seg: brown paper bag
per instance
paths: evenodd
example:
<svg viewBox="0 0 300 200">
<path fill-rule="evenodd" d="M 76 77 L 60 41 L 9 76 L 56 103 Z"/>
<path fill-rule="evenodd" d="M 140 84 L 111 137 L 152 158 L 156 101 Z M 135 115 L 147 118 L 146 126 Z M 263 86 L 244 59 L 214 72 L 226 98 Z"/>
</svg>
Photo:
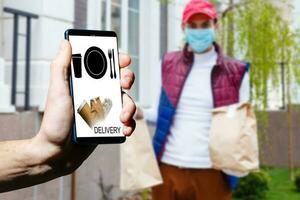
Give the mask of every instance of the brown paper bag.
<svg viewBox="0 0 300 200">
<path fill-rule="evenodd" d="M 243 103 L 217 108 L 213 110 L 212 122 L 209 139 L 209 144 L 210 156 L 213 164 L 213 168 L 224 171 L 226 173 L 232 175 L 240 176 L 259 169 L 259 154 L 258 150 L 257 127 L 255 114 L 252 107 L 249 103 Z"/>
<path fill-rule="evenodd" d="M 148 188 L 162 183 L 162 179 L 154 152 L 148 128 L 146 122 L 143 120 L 138 120 L 136 124 L 136 129 L 132 136 L 127 138 L 125 143 L 121 144 L 120 152 L 121 158 L 121 171 L 120 186 L 121 190 L 138 190 Z"/>
</svg>

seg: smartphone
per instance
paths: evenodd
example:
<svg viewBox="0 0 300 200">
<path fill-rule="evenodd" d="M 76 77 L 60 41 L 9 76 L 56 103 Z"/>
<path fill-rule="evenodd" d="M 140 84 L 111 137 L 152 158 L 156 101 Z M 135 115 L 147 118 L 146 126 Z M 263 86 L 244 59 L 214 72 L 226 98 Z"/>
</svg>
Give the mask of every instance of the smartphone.
<svg viewBox="0 0 300 200">
<path fill-rule="evenodd" d="M 71 73 L 69 82 L 70 84 L 70 90 L 73 102 L 74 114 L 74 122 L 72 130 L 72 137 L 74 142 L 80 144 L 104 144 L 123 143 L 126 139 L 123 133 L 123 125 L 120 119 L 120 115 L 122 108 L 122 104 L 120 80 L 120 76 L 117 37 L 116 33 L 111 31 L 103 31 L 70 29 L 65 31 L 65 39 L 69 40 L 72 47 L 72 52 Z"/>
</svg>

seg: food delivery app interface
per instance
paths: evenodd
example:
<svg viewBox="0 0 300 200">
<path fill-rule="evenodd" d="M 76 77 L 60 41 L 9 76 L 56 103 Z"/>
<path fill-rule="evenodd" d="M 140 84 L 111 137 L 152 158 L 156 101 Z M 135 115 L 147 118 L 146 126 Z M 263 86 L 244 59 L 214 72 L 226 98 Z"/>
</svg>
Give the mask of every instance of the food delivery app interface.
<svg viewBox="0 0 300 200">
<path fill-rule="evenodd" d="M 117 37 L 99 36 L 78 36 L 70 35 L 69 38 L 72 48 L 72 64 L 71 71 L 73 90 L 73 96 L 75 119 L 77 137 L 117 137 L 124 136 L 122 132 L 122 124 L 119 117 L 121 112 L 122 107 L 120 83 L 119 63 L 118 56 L 117 41 Z"/>
</svg>

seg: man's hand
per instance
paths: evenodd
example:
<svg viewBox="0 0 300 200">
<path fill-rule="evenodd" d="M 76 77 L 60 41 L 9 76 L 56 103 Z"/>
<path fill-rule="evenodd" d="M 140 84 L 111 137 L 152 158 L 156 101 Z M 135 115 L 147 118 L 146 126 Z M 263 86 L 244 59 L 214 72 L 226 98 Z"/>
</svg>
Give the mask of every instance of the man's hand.
<svg viewBox="0 0 300 200">
<path fill-rule="evenodd" d="M 50 180 L 57 177 L 71 173 L 80 166 L 85 159 L 90 155 L 97 145 L 80 145 L 72 143 L 70 132 L 73 122 L 74 111 L 69 89 L 69 79 L 71 60 L 71 44 L 67 41 L 63 41 L 60 46 L 59 52 L 51 65 L 51 74 L 47 100 L 44 115 L 39 133 L 32 139 L 21 141 L 11 141 L 0 144 L 0 152 L 7 164 L 0 166 L 0 188 L 0 192 L 29 186 Z M 136 108 L 135 104 L 127 94 L 123 92 L 123 108 L 120 119 L 124 125 L 123 132 L 125 136 L 130 136 L 135 128 L 135 122 L 133 118 Z M 125 55 L 120 55 L 121 79 L 121 85 L 123 89 L 130 89 L 134 81 L 134 75 L 129 69 L 125 68 L 130 64 L 131 60 L 129 56 Z M 8 155 L 9 154 L 14 154 L 14 156 Z"/>
<path fill-rule="evenodd" d="M 42 123 L 40 131 L 37 137 L 40 143 L 46 145 L 45 154 L 51 149 L 51 153 L 50 158 L 56 156 L 62 156 L 63 161 L 68 160 L 72 170 L 80 165 L 83 161 L 94 149 L 96 145 L 89 146 L 77 145 L 71 142 L 70 132 L 73 122 L 74 111 L 73 108 L 69 88 L 69 79 L 71 59 L 71 47 L 69 41 L 63 41 L 61 45 L 58 53 L 51 65 L 51 74 L 50 83 L 44 117 Z M 135 127 L 135 121 L 132 119 L 136 108 L 134 103 L 128 95 L 124 93 L 123 96 L 123 110 L 120 117 L 121 120 L 124 124 L 124 134 L 128 136 L 132 133 Z M 134 81 L 134 74 L 128 69 L 123 69 L 130 64 L 131 60 L 129 56 L 122 55 L 120 56 L 121 76 L 121 85 L 123 89 L 130 89 Z M 76 154 L 76 158 L 72 159 Z"/>
</svg>

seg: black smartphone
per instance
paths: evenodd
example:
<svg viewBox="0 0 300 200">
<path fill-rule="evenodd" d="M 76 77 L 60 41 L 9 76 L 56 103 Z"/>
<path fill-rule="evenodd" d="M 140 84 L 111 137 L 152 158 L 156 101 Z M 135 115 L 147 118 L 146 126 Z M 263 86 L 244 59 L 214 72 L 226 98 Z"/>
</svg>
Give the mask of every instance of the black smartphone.
<svg viewBox="0 0 300 200">
<path fill-rule="evenodd" d="M 79 144 L 104 144 L 123 143 L 126 139 L 122 131 L 123 125 L 120 119 L 120 115 L 122 108 L 119 62 L 118 51 L 117 36 L 115 32 L 109 31 L 83 30 L 75 29 L 70 29 L 65 31 L 65 39 L 69 40 L 72 47 L 72 59 L 70 81 L 70 90 L 73 101 L 74 115 L 74 122 L 72 132 L 73 141 Z"/>
</svg>

